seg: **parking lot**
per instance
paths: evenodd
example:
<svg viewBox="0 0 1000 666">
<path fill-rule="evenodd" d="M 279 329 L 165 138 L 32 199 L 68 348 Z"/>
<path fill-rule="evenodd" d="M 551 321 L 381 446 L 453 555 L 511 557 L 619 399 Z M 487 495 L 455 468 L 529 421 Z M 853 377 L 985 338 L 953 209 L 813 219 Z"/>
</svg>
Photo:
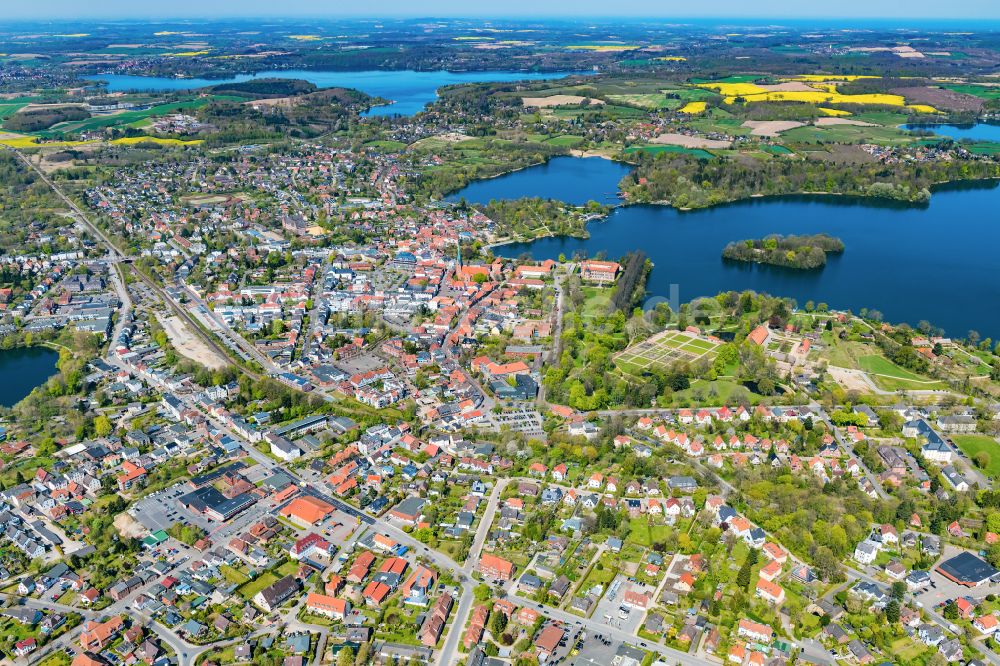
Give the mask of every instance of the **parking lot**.
<svg viewBox="0 0 1000 666">
<path fill-rule="evenodd" d="M 218 526 L 206 517 L 194 514 L 179 504 L 178 498 L 190 490 L 182 483 L 154 493 L 137 502 L 129 511 L 130 515 L 150 531 L 165 530 L 177 522 L 196 525 L 209 532 Z"/>
<path fill-rule="evenodd" d="M 351 374 L 355 374 L 375 370 L 386 366 L 386 361 L 372 353 L 365 353 L 346 360 L 339 360 L 335 364 L 345 372 Z"/>
<path fill-rule="evenodd" d="M 630 609 L 627 614 L 621 611 L 624 592 L 629 588 L 638 591 L 645 590 L 647 586 L 630 582 L 626 576 L 618 574 L 608 587 L 606 592 L 599 601 L 592 617 L 596 621 L 606 622 L 610 626 L 634 634 L 644 620 L 645 612 L 640 609 Z"/>
<path fill-rule="evenodd" d="M 346 542 L 351 536 L 358 526 L 358 520 L 355 518 L 341 511 L 337 510 L 330 514 L 325 521 L 318 526 L 323 536 L 338 546 Z"/>
<path fill-rule="evenodd" d="M 506 410 L 498 414 L 491 414 L 490 419 L 497 430 L 506 425 L 513 431 L 523 433 L 530 437 L 544 438 L 543 421 L 537 410 L 532 407 L 523 407 Z"/>
</svg>

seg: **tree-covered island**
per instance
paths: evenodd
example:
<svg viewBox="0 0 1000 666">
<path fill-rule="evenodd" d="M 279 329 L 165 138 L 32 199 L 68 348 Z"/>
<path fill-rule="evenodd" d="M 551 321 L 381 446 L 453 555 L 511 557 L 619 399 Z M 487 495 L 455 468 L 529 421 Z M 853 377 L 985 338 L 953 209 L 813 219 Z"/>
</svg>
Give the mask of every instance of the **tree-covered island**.
<svg viewBox="0 0 1000 666">
<path fill-rule="evenodd" d="M 827 253 L 842 253 L 846 247 L 841 240 L 824 234 L 793 236 L 770 235 L 761 239 L 748 239 L 729 243 L 723 250 L 722 255 L 724 259 L 747 262 L 767 264 L 803 270 L 819 269 L 826 265 Z"/>
</svg>

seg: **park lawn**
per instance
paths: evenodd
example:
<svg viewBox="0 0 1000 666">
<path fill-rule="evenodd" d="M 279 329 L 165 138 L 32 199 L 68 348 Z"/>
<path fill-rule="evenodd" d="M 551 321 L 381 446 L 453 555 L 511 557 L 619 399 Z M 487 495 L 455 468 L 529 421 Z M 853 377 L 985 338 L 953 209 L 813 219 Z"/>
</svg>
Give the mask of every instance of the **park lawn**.
<svg viewBox="0 0 1000 666">
<path fill-rule="evenodd" d="M 941 381 L 929 379 L 899 366 L 879 355 L 868 355 L 858 358 L 858 363 L 861 369 L 870 374 L 879 385 L 885 385 L 886 390 L 911 389 L 943 389 L 948 387 Z"/>
<path fill-rule="evenodd" d="M 581 316 L 584 318 L 592 318 L 607 315 L 613 290 L 609 288 L 593 287 L 583 287 L 582 290 L 586 299 L 581 309 Z"/>
<path fill-rule="evenodd" d="M 989 456 L 989 463 L 982 471 L 992 478 L 1000 477 L 1000 443 L 995 439 L 986 435 L 964 434 L 956 434 L 951 437 L 959 447 L 969 458 L 974 460 L 975 455 L 980 452 L 986 452 Z"/>
<path fill-rule="evenodd" d="M 693 400 L 697 394 L 700 400 L 710 399 L 713 404 L 726 404 L 730 402 L 734 393 L 740 391 L 740 400 L 747 399 L 752 404 L 760 403 L 760 397 L 738 382 L 722 379 L 717 379 L 713 381 L 709 381 L 702 379 L 697 379 L 691 382 L 690 388 L 673 393 L 674 401 Z"/>
</svg>

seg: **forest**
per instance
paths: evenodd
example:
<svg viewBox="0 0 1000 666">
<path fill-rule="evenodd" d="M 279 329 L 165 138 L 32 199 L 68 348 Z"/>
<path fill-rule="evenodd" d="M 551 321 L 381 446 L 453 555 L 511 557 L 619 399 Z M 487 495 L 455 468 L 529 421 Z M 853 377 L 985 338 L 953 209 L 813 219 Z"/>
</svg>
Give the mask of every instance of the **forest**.
<svg viewBox="0 0 1000 666">
<path fill-rule="evenodd" d="M 934 185 L 953 181 L 1000 178 L 1000 164 L 983 160 L 885 164 L 877 163 L 854 163 L 844 164 L 807 160 L 733 160 L 722 158 L 707 160 L 661 153 L 655 156 L 640 155 L 638 168 L 621 183 L 630 201 L 638 203 L 665 202 L 679 209 L 700 208 L 762 195 L 771 196 L 805 193 L 825 193 L 869 197 L 921 204 L 928 202 Z"/>
</svg>

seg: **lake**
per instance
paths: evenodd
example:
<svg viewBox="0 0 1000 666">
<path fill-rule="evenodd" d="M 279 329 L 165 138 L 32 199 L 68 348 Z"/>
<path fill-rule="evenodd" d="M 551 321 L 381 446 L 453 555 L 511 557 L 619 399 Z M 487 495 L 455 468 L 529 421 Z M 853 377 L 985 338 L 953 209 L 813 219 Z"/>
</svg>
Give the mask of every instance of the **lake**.
<svg viewBox="0 0 1000 666">
<path fill-rule="evenodd" d="M 591 257 L 602 251 L 614 259 L 636 249 L 643 249 L 655 264 L 647 286 L 651 296 L 670 297 L 671 285 L 678 285 L 680 302 L 729 290 L 751 290 L 795 298 L 800 306 L 810 300 L 843 309 L 878 309 L 888 321 L 914 324 L 924 319 L 956 336 L 963 336 L 971 329 L 1000 340 L 1000 255 L 1000 224 L 994 211 L 1000 209 L 1000 190 L 995 183 L 969 183 L 938 188 L 928 206 L 910 206 L 883 201 L 832 196 L 800 196 L 758 199 L 686 213 L 666 206 L 628 206 L 615 209 L 605 220 L 589 224 L 590 239 L 552 237 L 495 248 L 496 253 L 511 257 L 527 253 L 537 260 L 581 253 Z M 843 255 L 831 255 L 825 268 L 814 272 L 724 261 L 720 251 L 731 241 L 774 234 L 828 234 L 841 238 L 847 247 Z M 557 190 L 565 187 L 566 174 L 576 170 L 564 161 L 554 161 L 545 169 L 536 166 L 516 173 L 526 190 L 514 192 L 510 176 L 474 183 L 454 197 L 475 191 L 477 201 L 545 193 L 545 179 L 553 178 Z M 619 169 L 608 170 L 603 179 L 576 180 L 570 199 L 580 201 L 613 189 L 620 178 Z"/>
<path fill-rule="evenodd" d="M 966 139 L 982 141 L 1000 141 L 1000 124 L 984 123 L 976 123 L 967 125 L 936 124 L 930 125 L 907 124 L 901 127 L 908 130 L 928 130 L 939 136 L 947 137 L 956 140 Z"/>
<path fill-rule="evenodd" d="M 479 82 L 502 82 L 528 80 L 556 79 L 572 74 L 555 72 L 543 73 L 534 72 L 490 71 L 463 72 L 402 70 L 398 71 L 338 71 L 274 70 L 217 79 L 154 77 L 111 74 L 94 75 L 83 78 L 96 81 L 106 81 L 110 92 L 139 91 L 163 92 L 188 90 L 227 83 L 240 82 L 263 78 L 299 79 L 308 81 L 321 88 L 342 87 L 357 89 L 370 95 L 392 100 L 393 103 L 372 108 L 367 115 L 414 115 L 436 98 L 438 88 L 448 85 Z"/>
<path fill-rule="evenodd" d="M 629 165 L 597 157 L 583 158 L 561 156 L 550 159 L 546 164 L 534 166 L 490 179 L 473 182 L 461 190 L 446 197 L 450 201 L 457 201 L 463 198 L 470 203 L 487 204 L 492 199 L 512 199 L 526 197 L 536 197 L 556 199 L 580 206 L 591 200 L 608 205 L 619 203 L 618 184 L 632 169 Z"/>
<path fill-rule="evenodd" d="M 34 346 L 0 350 L 0 376 L 3 380 L 0 384 L 0 406 L 10 407 L 22 400 L 36 387 L 44 383 L 48 378 L 56 373 L 56 363 L 60 355 L 55 351 L 45 346 Z"/>
</svg>

